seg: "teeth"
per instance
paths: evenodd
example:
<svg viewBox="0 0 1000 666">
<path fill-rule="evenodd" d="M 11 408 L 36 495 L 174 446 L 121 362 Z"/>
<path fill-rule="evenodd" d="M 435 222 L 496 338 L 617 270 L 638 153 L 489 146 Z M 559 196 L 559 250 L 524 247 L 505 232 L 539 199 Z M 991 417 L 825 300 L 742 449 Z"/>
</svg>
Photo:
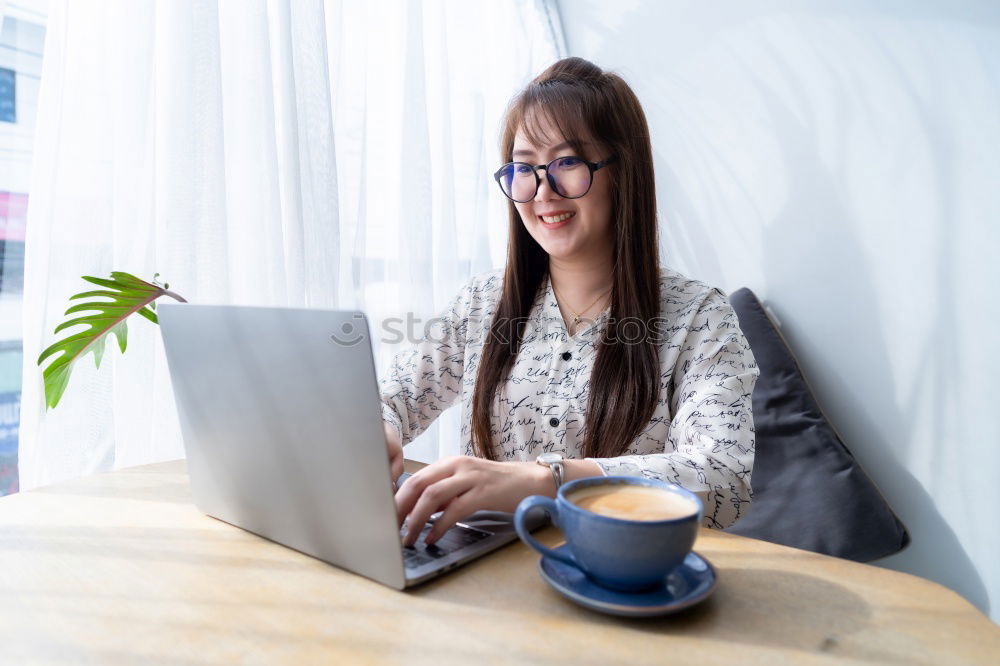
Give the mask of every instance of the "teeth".
<svg viewBox="0 0 1000 666">
<path fill-rule="evenodd" d="M 543 221 L 548 224 L 552 224 L 560 222 L 573 216 L 575 213 L 564 213 L 557 216 L 551 217 L 545 216 L 541 216 Z"/>
</svg>

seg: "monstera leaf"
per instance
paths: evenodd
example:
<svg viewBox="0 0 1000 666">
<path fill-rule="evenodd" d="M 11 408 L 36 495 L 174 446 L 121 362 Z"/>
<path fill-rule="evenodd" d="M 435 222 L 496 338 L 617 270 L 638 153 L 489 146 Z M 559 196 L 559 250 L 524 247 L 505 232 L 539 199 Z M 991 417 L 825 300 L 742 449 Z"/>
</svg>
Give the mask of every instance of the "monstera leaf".
<svg viewBox="0 0 1000 666">
<path fill-rule="evenodd" d="M 90 301 L 73 305 L 66 310 L 65 315 L 89 311 L 97 313 L 72 318 L 55 327 L 55 334 L 71 326 L 87 325 L 88 329 L 70 336 L 53 344 L 43 351 L 37 362 L 39 366 L 50 356 L 60 354 L 43 371 L 47 408 L 55 408 L 67 386 L 74 363 L 88 353 L 93 352 L 97 368 L 101 365 L 107 334 L 114 333 L 121 351 L 125 353 L 127 342 L 127 318 L 135 312 L 158 325 L 154 301 L 161 296 L 167 295 L 181 302 L 187 302 L 182 297 L 168 290 L 169 284 L 158 285 L 155 274 L 152 284 L 125 272 L 111 272 L 112 280 L 86 276 L 82 279 L 106 289 L 82 292 L 70 297 L 71 300 L 99 297 L 111 299 L 110 301 Z"/>
</svg>

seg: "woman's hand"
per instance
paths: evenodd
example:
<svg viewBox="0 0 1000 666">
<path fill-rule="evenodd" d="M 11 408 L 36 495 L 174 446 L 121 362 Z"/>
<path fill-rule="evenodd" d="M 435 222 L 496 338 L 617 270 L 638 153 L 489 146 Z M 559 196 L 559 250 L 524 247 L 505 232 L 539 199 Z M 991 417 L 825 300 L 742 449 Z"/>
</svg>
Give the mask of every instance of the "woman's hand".
<svg viewBox="0 0 1000 666">
<path fill-rule="evenodd" d="M 393 482 L 404 472 L 404 460 L 400 434 L 393 426 L 384 421 L 384 428 L 389 460 L 390 462 Z"/>
<path fill-rule="evenodd" d="M 497 462 L 466 456 L 455 456 L 436 461 L 411 476 L 400 488 L 395 496 L 400 526 L 406 518 L 409 527 L 403 541 L 404 546 L 412 546 L 431 515 L 439 511 L 444 512 L 435 522 L 425 541 L 429 546 L 460 519 L 482 509 L 514 512 L 520 501 L 531 494 L 553 494 L 554 486 L 549 470 L 532 462 Z"/>
</svg>

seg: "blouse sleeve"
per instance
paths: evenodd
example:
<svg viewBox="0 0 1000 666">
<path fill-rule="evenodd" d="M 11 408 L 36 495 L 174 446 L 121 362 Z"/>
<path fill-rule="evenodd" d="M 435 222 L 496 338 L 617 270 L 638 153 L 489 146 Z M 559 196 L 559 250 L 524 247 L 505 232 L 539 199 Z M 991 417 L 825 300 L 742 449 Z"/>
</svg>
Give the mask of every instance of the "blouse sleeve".
<svg viewBox="0 0 1000 666">
<path fill-rule="evenodd" d="M 704 503 L 703 525 L 724 529 L 734 523 L 749 510 L 752 497 L 751 478 L 755 447 L 751 395 L 759 372 L 749 345 L 739 327 L 736 315 L 725 296 L 716 289 L 709 293 L 689 325 L 686 339 L 672 372 L 671 417 L 663 453 L 592 459 L 608 475 L 644 476 L 677 484 L 698 494 Z"/>
<path fill-rule="evenodd" d="M 402 445 L 406 445 L 427 429 L 441 413 L 456 402 L 461 395 L 466 343 L 470 311 L 474 309 L 475 283 L 471 281 L 464 286 L 443 311 L 427 324 L 424 337 L 411 347 L 396 354 L 380 384 L 383 420 L 391 424 L 400 432 Z"/>
</svg>

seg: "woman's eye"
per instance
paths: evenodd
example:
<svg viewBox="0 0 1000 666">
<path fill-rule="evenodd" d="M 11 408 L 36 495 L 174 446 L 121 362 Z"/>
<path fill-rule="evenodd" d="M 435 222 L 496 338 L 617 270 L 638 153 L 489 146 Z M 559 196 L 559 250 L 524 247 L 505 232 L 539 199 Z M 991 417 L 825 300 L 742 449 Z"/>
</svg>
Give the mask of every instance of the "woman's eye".
<svg viewBox="0 0 1000 666">
<path fill-rule="evenodd" d="M 573 167 L 582 164 L 582 160 L 576 157 L 566 157 L 560 159 L 558 163 L 558 167 L 564 168 Z"/>
<path fill-rule="evenodd" d="M 519 175 L 526 175 L 532 172 L 532 169 L 526 165 L 520 164 L 522 165 L 515 165 L 515 172 Z"/>
</svg>

